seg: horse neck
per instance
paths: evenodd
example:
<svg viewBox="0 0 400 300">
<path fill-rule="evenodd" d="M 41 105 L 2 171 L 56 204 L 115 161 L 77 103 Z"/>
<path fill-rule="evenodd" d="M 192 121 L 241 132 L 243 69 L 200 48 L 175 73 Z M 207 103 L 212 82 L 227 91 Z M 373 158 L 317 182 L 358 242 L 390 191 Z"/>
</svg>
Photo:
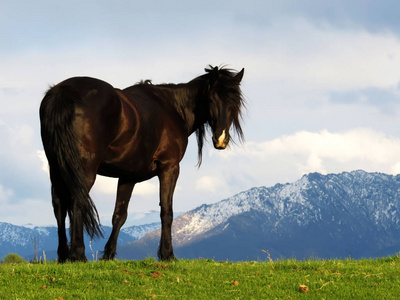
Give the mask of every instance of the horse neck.
<svg viewBox="0 0 400 300">
<path fill-rule="evenodd" d="M 200 81 L 192 81 L 185 84 L 180 84 L 172 87 L 172 95 L 173 101 L 171 98 L 170 104 L 183 120 L 187 129 L 188 135 L 192 134 L 193 132 L 197 130 L 199 126 L 203 125 L 205 122 L 204 116 L 199 115 L 198 111 L 202 111 L 198 107 L 202 102 L 202 98 L 204 98 L 204 83 Z"/>
</svg>

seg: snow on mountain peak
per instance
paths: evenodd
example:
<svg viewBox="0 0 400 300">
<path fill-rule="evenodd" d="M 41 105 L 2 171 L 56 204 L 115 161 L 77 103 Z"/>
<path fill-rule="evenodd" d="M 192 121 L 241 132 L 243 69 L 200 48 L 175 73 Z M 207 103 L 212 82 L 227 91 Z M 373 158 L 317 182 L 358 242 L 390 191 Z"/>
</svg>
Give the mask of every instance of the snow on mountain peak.
<svg viewBox="0 0 400 300">
<path fill-rule="evenodd" d="M 303 176 L 301 179 L 291 184 L 287 184 L 281 189 L 279 193 L 279 197 L 284 199 L 288 198 L 290 202 L 296 202 L 304 204 L 306 200 L 304 198 L 302 194 L 302 191 L 308 188 L 309 188 L 310 184 L 309 180 L 307 176 Z"/>
</svg>

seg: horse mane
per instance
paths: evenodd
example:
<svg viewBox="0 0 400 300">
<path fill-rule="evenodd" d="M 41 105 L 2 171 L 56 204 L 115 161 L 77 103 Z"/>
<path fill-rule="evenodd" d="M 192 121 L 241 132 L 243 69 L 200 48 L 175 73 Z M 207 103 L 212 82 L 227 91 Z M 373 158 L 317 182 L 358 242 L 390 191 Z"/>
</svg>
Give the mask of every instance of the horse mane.
<svg viewBox="0 0 400 300">
<path fill-rule="evenodd" d="M 237 72 L 224 66 L 218 67 L 213 67 L 210 65 L 205 70 L 206 74 L 199 77 L 193 80 L 208 80 L 208 94 L 216 93 L 220 96 L 219 98 L 223 101 L 225 105 L 229 106 L 232 111 L 233 119 L 233 125 L 234 131 L 237 135 L 241 144 L 244 140 L 244 136 L 241 125 L 241 121 L 243 116 L 243 111 L 245 108 L 245 101 L 240 88 L 240 80 L 236 79 Z M 196 135 L 198 146 L 198 166 L 199 168 L 202 162 L 202 153 L 206 132 L 210 130 L 210 126 L 207 121 L 198 127 L 196 131 Z"/>
<path fill-rule="evenodd" d="M 147 79 L 145 80 L 141 80 L 134 85 L 153 85 L 152 81 L 151 79 Z"/>
</svg>

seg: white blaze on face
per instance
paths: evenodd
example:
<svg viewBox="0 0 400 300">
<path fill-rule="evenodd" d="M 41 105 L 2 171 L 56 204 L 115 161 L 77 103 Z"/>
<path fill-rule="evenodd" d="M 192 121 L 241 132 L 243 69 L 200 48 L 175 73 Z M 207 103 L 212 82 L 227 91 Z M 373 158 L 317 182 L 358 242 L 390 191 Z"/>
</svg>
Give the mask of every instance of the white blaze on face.
<svg viewBox="0 0 400 300">
<path fill-rule="evenodd" d="M 221 135 L 218 139 L 218 145 L 222 145 L 224 143 L 225 137 L 225 131 L 224 129 Z"/>
</svg>

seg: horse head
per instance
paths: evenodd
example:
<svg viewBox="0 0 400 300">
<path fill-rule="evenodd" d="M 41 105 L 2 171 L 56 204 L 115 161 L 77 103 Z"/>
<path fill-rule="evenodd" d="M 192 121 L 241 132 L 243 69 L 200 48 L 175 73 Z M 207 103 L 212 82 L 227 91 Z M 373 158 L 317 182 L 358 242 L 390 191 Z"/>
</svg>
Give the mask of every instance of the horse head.
<svg viewBox="0 0 400 300">
<path fill-rule="evenodd" d="M 240 123 L 243 104 L 243 99 L 240 88 L 240 83 L 243 77 L 244 69 L 237 73 L 231 70 L 223 68 L 214 67 L 212 67 L 205 69 L 209 77 L 209 83 L 208 104 L 209 112 L 208 123 L 212 131 L 212 139 L 214 147 L 219 150 L 222 150 L 226 148 L 230 140 L 230 129 L 233 123 L 233 127 L 240 139 L 243 139 L 243 134 Z"/>
</svg>

